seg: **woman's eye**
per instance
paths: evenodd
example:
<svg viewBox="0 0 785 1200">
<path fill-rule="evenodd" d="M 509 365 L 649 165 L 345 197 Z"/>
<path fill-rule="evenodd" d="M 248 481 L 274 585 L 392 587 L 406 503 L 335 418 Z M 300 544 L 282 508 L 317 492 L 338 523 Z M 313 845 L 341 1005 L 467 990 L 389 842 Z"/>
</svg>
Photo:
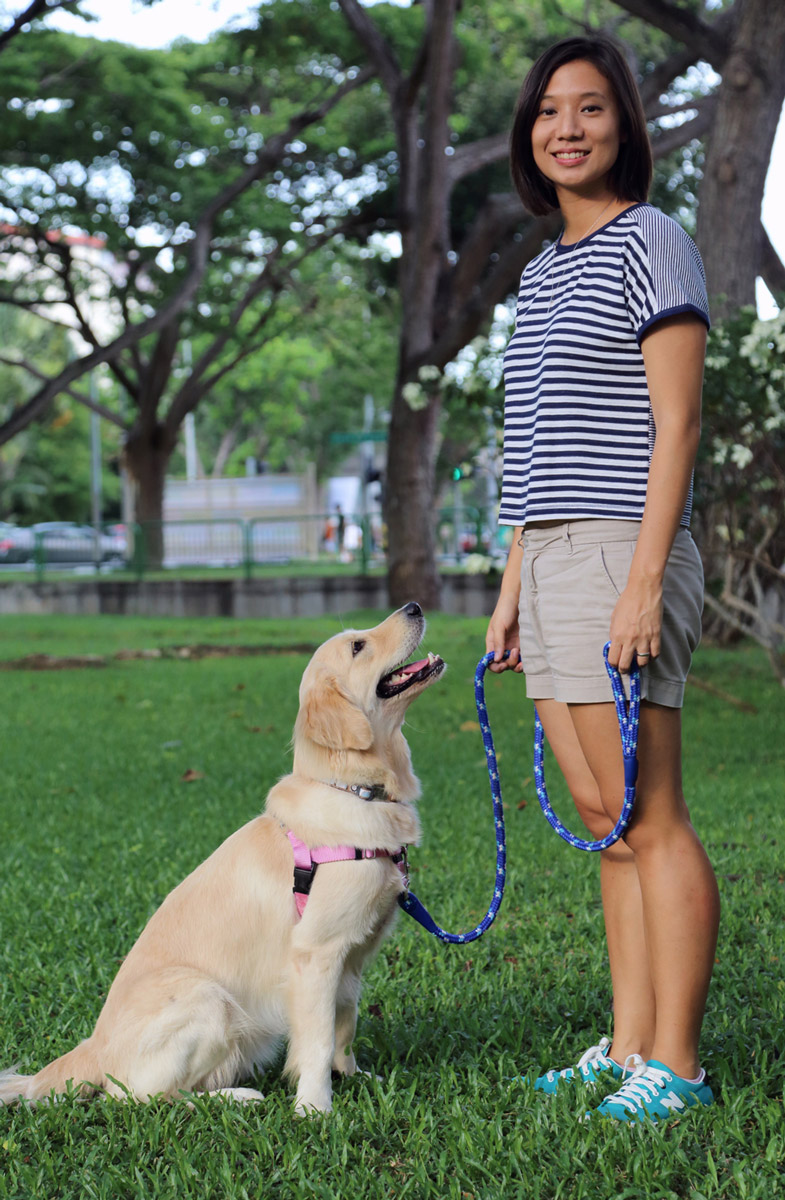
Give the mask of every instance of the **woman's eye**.
<svg viewBox="0 0 785 1200">
<path fill-rule="evenodd" d="M 366 644 L 364 640 L 357 640 L 352 643 L 352 654 L 355 658 L 359 652 L 363 649 Z"/>
</svg>

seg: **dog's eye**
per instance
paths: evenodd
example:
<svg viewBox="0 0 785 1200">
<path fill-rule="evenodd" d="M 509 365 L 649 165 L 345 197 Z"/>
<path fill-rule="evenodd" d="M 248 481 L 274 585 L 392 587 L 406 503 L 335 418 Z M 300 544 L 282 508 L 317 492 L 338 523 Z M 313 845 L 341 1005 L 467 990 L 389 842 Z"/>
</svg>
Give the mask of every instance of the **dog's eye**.
<svg viewBox="0 0 785 1200">
<path fill-rule="evenodd" d="M 355 658 L 365 646 L 366 642 L 363 640 L 357 640 L 352 643 L 352 654 Z"/>
</svg>

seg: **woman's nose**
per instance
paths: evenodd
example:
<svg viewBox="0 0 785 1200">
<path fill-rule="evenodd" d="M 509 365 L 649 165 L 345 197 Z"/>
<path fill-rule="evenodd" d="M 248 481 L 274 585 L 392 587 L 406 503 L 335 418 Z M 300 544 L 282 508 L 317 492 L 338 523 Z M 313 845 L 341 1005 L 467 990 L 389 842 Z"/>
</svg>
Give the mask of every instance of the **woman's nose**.
<svg viewBox="0 0 785 1200">
<path fill-rule="evenodd" d="M 569 109 L 565 109 L 560 112 L 558 122 L 557 130 L 558 136 L 566 139 L 570 139 L 580 137 L 582 133 L 582 128 L 580 120 L 580 113 Z"/>
</svg>

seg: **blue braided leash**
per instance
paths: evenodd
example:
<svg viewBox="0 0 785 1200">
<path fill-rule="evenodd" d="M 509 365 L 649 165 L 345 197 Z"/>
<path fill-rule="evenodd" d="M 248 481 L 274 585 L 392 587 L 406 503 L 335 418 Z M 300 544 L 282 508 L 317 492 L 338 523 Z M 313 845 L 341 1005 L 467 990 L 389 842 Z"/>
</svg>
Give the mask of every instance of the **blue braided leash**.
<svg viewBox="0 0 785 1200">
<path fill-rule="evenodd" d="M 619 671 L 608 662 L 609 642 L 603 651 L 605 665 L 611 682 L 620 730 L 624 763 L 625 789 L 622 811 L 614 829 L 603 839 L 592 841 L 579 838 L 566 829 L 554 812 L 547 795 L 544 773 L 544 731 L 535 707 L 535 731 L 534 764 L 536 788 L 540 805 L 547 819 L 559 836 L 576 848 L 588 851 L 602 851 L 621 839 L 632 816 L 638 767 L 637 752 L 640 700 L 640 671 L 635 660 L 630 669 L 630 700 L 628 705 Z M 475 928 L 463 934 L 451 934 L 439 926 L 419 899 L 409 889 L 399 895 L 398 901 L 403 910 L 426 930 L 445 942 L 455 944 L 469 943 L 481 937 L 494 921 L 502 901 L 506 879 L 506 838 L 501 789 L 495 751 L 485 699 L 484 675 L 496 656 L 490 651 L 479 661 L 475 675 L 475 702 L 485 750 L 493 805 L 497 854 L 497 863 L 494 893 L 487 913 Z"/>
<path fill-rule="evenodd" d="M 552 809 L 545 786 L 544 767 L 544 731 L 535 707 L 535 731 L 534 764 L 536 790 L 541 808 L 552 828 L 568 843 L 578 849 L 592 852 L 604 850 L 619 840 L 626 830 L 632 815 L 638 769 L 637 748 L 640 704 L 640 671 L 634 659 L 630 671 L 630 699 L 628 707 L 620 672 L 607 661 L 610 643 L 606 643 L 603 652 L 605 666 L 611 681 L 621 737 L 624 766 L 625 788 L 623 806 L 618 820 L 612 831 L 602 839 L 594 841 L 579 838 L 565 827 Z"/>
<path fill-rule="evenodd" d="M 403 910 L 429 932 L 445 942 L 455 944 L 469 943 L 481 937 L 494 921 L 502 901 L 506 877 L 506 838 L 501 789 L 495 751 L 485 701 L 484 676 L 488 665 L 494 661 L 494 652 L 489 652 L 479 661 L 475 675 L 475 702 L 484 744 L 493 806 L 497 855 L 496 879 L 493 896 L 487 913 L 475 928 L 463 934 L 452 934 L 438 926 L 422 903 L 410 890 L 399 895 L 398 901 Z"/>
</svg>

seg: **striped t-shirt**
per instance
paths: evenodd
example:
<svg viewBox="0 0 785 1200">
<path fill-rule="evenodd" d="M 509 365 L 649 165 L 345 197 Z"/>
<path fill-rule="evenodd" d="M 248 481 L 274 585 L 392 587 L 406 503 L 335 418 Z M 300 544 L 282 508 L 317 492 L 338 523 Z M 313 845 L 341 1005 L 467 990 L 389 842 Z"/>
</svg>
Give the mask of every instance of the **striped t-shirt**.
<svg viewBox="0 0 785 1200">
<path fill-rule="evenodd" d="M 646 202 L 631 206 L 592 235 L 572 246 L 552 245 L 528 264 L 521 278 L 515 328 L 504 356 L 505 395 L 504 462 L 500 523 L 518 526 L 532 520 L 598 518 L 641 520 L 655 432 L 640 341 L 652 324 L 670 315 L 693 312 L 709 324 L 705 276 L 696 245 L 676 222 Z M 689 524 L 692 487 L 681 524 Z"/>
</svg>

